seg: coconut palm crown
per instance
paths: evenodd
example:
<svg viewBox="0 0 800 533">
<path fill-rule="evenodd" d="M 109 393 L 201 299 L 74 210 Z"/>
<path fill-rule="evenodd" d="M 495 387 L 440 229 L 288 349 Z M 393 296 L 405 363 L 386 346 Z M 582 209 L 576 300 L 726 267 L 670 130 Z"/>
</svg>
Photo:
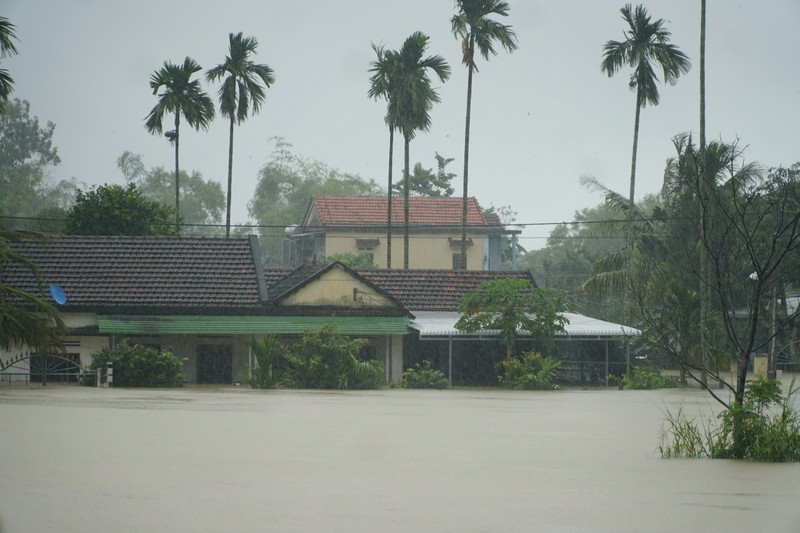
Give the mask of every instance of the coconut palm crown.
<svg viewBox="0 0 800 533">
<path fill-rule="evenodd" d="M 152 74 L 150 84 L 153 94 L 159 97 L 158 101 L 145 119 L 145 127 L 151 133 L 160 135 L 163 131 L 163 119 L 165 114 L 174 113 L 174 130 L 168 131 L 166 136 L 175 147 L 175 204 L 176 226 L 179 221 L 180 200 L 179 171 L 179 144 L 181 115 L 185 118 L 187 124 L 197 130 L 207 130 L 215 114 L 213 101 L 201 88 L 199 80 L 191 80 L 192 75 L 203 69 L 193 58 L 186 57 L 182 65 L 177 65 L 167 61 L 162 68 Z"/>
<path fill-rule="evenodd" d="M 242 122 L 247 119 L 251 112 L 258 113 L 265 98 L 265 88 L 269 88 L 275 81 L 274 71 L 267 65 L 254 63 L 250 57 L 256 53 L 258 42 L 254 37 L 245 37 L 241 32 L 229 35 L 229 53 L 224 62 L 210 69 L 205 75 L 209 81 L 221 80 L 222 84 L 219 90 L 220 113 L 230 119 L 229 134 L 228 181 L 226 217 L 226 236 L 230 236 L 230 216 L 232 183 L 233 141 L 234 125 Z"/>
<path fill-rule="evenodd" d="M 451 20 L 452 32 L 456 38 L 461 39 L 462 61 L 468 70 L 466 114 L 462 206 L 461 269 L 467 269 L 466 246 L 467 207 L 469 172 L 469 152 L 472 88 L 473 73 L 478 71 L 475 59 L 475 48 L 487 60 L 493 55 L 498 54 L 494 43 L 498 43 L 509 53 L 517 49 L 517 37 L 511 26 L 502 24 L 492 17 L 507 17 L 511 7 L 504 0 L 455 0 L 456 13 Z"/>
</svg>

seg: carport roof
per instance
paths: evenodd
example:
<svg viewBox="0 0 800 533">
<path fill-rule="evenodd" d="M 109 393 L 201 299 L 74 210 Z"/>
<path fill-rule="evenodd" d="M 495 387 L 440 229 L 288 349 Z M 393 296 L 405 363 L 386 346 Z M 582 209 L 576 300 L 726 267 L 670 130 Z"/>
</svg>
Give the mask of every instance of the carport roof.
<svg viewBox="0 0 800 533">
<path fill-rule="evenodd" d="M 494 330 L 486 330 L 474 332 L 466 332 L 456 329 L 455 325 L 461 315 L 457 312 L 411 311 L 416 318 L 408 325 L 419 332 L 421 338 L 472 337 L 493 337 L 498 333 Z M 574 313 L 563 313 L 569 322 L 565 327 L 566 333 L 557 334 L 557 337 L 576 337 L 605 338 L 641 335 L 641 331 L 634 328 L 597 319 Z"/>
</svg>

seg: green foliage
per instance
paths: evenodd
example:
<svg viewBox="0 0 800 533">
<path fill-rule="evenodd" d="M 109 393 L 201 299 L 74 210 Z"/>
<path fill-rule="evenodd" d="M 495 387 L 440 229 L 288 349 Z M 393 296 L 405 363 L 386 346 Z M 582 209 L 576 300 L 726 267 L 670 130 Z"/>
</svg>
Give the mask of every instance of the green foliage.
<svg viewBox="0 0 800 533">
<path fill-rule="evenodd" d="M 402 388 L 419 389 L 446 389 L 449 385 L 449 381 L 446 375 L 442 371 L 431 368 L 431 362 L 424 360 L 408 369 L 403 373 L 401 384 Z"/>
<path fill-rule="evenodd" d="M 167 350 L 162 351 L 136 344 L 130 345 L 125 340 L 111 348 L 106 347 L 92 354 L 92 362 L 90 367 L 93 371 L 109 362 L 113 363 L 113 385 L 119 387 L 181 387 L 184 381 L 183 364 L 185 359 L 180 359 Z"/>
<path fill-rule="evenodd" d="M 300 223 L 312 195 L 344 196 L 355 196 L 380 195 L 384 192 L 373 180 L 365 181 L 356 175 L 341 172 L 313 159 L 309 159 L 291 152 L 292 145 L 280 137 L 274 137 L 275 147 L 268 162 L 261 168 L 254 196 L 248 203 L 249 214 L 262 228 L 260 241 L 264 256 L 281 259 L 284 230 L 289 223 Z"/>
<path fill-rule="evenodd" d="M 253 388 L 267 389 L 279 387 L 285 383 L 287 379 L 286 367 L 279 364 L 284 360 L 285 348 L 283 344 L 273 335 L 268 335 L 257 339 L 253 338 L 249 339 L 248 343 L 256 359 L 257 365 L 251 369 L 250 376 L 248 380 L 249 385 Z"/>
<path fill-rule="evenodd" d="M 664 375 L 662 369 L 654 365 L 647 364 L 633 367 L 630 373 L 624 373 L 621 379 L 624 389 L 633 390 L 646 390 L 677 387 L 677 380 Z"/>
<path fill-rule="evenodd" d="M 5 17 L 0 17 L 0 60 L 19 53 L 14 43 L 17 39 L 15 31 L 16 27 Z M 13 90 L 13 85 L 14 81 L 6 69 L 0 69 L 0 114 L 4 113 L 4 107 L 9 96 Z"/>
<path fill-rule="evenodd" d="M 55 125 L 50 121 L 42 128 L 37 117 L 30 117 L 30 103 L 15 99 L 6 104 L 5 112 L 0 114 L 0 192 L 0 214 L 9 217 L 37 217 L 45 210 L 55 207 L 68 207 L 72 201 L 72 197 L 66 206 L 50 196 L 52 187 L 46 171 L 61 162 L 52 141 Z M 23 229 L 44 230 L 30 221 L 21 221 L 8 218 L 3 220 L 5 226 Z"/>
<path fill-rule="evenodd" d="M 359 357 L 360 350 L 366 343 L 366 339 L 352 339 L 336 332 L 335 326 L 327 324 L 315 332 L 307 332 L 300 341 L 289 349 L 285 356 L 291 367 L 291 385 L 300 388 L 327 389 L 374 389 L 384 386 L 384 370 L 382 362 L 373 359 L 365 360 Z"/>
<path fill-rule="evenodd" d="M 226 209 L 226 236 L 230 236 L 231 203 L 232 191 L 233 145 L 234 125 L 239 124 L 248 118 L 252 109 L 253 114 L 257 114 L 265 98 L 265 89 L 275 83 L 274 71 L 267 65 L 255 63 L 251 58 L 255 55 L 258 45 L 256 37 L 246 37 L 241 33 L 229 33 L 229 52 L 224 62 L 210 69 L 206 76 L 209 81 L 222 81 L 218 94 L 221 115 L 230 119 L 228 170 Z"/>
<path fill-rule="evenodd" d="M 8 230 L 0 227 L 0 348 L 8 350 L 15 346 L 37 347 L 42 349 L 57 348 L 61 345 L 61 338 L 66 332 L 66 327 L 60 312 L 51 304 L 38 296 L 3 283 L 3 273 L 10 264 L 17 264 L 30 269 L 40 283 L 38 267 L 12 248 L 12 243 L 25 239 L 34 239 L 45 240 L 42 236 L 28 231 Z"/>
<path fill-rule="evenodd" d="M 562 314 L 567 308 L 567 300 L 563 294 L 535 287 L 529 281 L 519 278 L 504 278 L 481 283 L 476 292 L 466 294 L 460 303 L 459 310 L 462 314 L 455 326 L 459 330 L 469 331 L 488 330 L 498 330 L 501 343 L 505 346 L 508 359 L 512 356 L 516 340 L 521 331 L 525 332 L 538 342 L 546 346 L 551 344 L 556 333 L 563 332 L 567 320 Z"/>
<path fill-rule="evenodd" d="M 780 382 L 760 377 L 747 383 L 743 404 L 735 403 L 718 416 L 718 423 L 709 423 L 701 427 L 692 419 L 687 419 L 681 409 L 674 415 L 667 411 L 660 449 L 663 457 L 739 458 L 769 462 L 800 462 L 800 413 L 792 403 L 797 390 L 793 381 L 787 394 L 782 394 Z"/>
<path fill-rule="evenodd" d="M 446 171 L 446 166 L 455 160 L 452 158 L 445 158 L 436 151 L 435 156 L 437 163 L 437 171 L 435 172 L 431 169 L 424 168 L 420 162 L 416 163 L 409 178 L 409 191 L 410 195 L 434 197 L 451 197 L 454 192 L 451 182 L 457 175 L 451 172 Z M 404 183 L 400 182 L 393 185 L 393 192 L 399 194 L 404 193 Z"/>
<path fill-rule="evenodd" d="M 79 190 L 75 204 L 66 217 L 65 233 L 73 235 L 114 235 L 137 236 L 168 235 L 176 234 L 173 216 L 174 210 L 145 198 L 135 185 L 131 183 L 125 188 L 118 185 L 106 185 L 93 188 L 86 192 Z"/>
<path fill-rule="evenodd" d="M 501 363 L 502 374 L 498 379 L 502 386 L 510 389 L 521 390 L 551 390 L 557 388 L 558 368 L 561 362 L 537 352 L 523 352 L 520 356 L 505 360 Z"/>
<path fill-rule="evenodd" d="M 182 224 L 181 235 L 213 235 L 222 233 L 221 228 L 214 226 L 221 224 L 225 210 L 225 196 L 220 183 L 211 179 L 205 180 L 200 172 L 194 171 L 189 174 L 181 169 L 180 174 L 180 208 Z M 145 198 L 166 206 L 174 204 L 174 174 L 161 167 L 146 168 L 141 155 L 125 151 L 117 160 L 117 165 L 125 178 L 127 184 L 134 184 Z"/>
<path fill-rule="evenodd" d="M 377 269 L 378 267 L 366 252 L 362 252 L 358 254 L 344 253 L 336 253 L 325 257 L 322 261 L 325 262 L 339 262 L 352 269 L 361 269 L 366 270 Z"/>
</svg>

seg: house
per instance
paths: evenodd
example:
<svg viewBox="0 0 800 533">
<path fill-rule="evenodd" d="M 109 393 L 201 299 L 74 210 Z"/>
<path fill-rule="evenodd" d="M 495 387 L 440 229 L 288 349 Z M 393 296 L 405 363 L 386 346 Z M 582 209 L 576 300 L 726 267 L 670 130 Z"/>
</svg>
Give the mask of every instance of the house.
<svg viewBox="0 0 800 533">
<path fill-rule="evenodd" d="M 481 283 L 502 278 L 523 278 L 536 287 L 536 283 L 529 271 L 373 270 L 361 270 L 360 274 L 401 302 L 415 318 L 409 324 L 411 333 L 403 338 L 404 364 L 407 369 L 425 358 L 451 378 L 451 385 L 496 385 L 497 366 L 506 355 L 498 342 L 497 331 L 464 332 L 454 328 L 460 316 L 458 310 L 460 301 L 465 294 L 476 291 Z M 641 335 L 640 330 L 567 311 L 565 332 L 556 335 L 554 347 L 546 353 L 561 360 L 560 379 L 567 383 L 591 385 L 607 385 L 609 374 L 620 375 L 628 368 L 623 340 Z M 541 349 L 521 331 L 517 344 L 517 351 Z"/>
<path fill-rule="evenodd" d="M 312 196 L 300 225 L 288 228 L 284 245 L 284 265 L 296 266 L 336 254 L 355 254 L 366 253 L 380 269 L 387 267 L 387 226 L 388 198 L 376 196 L 352 197 L 330 196 Z M 440 197 L 409 197 L 409 268 L 460 269 L 461 245 L 462 200 L 458 198 Z M 519 230 L 504 228 L 496 214 L 485 212 L 474 197 L 469 197 L 467 205 L 467 270 L 500 270 L 502 263 L 501 256 L 504 238 L 514 244 Z M 392 198 L 392 267 L 403 265 L 404 249 L 404 203 L 402 198 Z"/>
<path fill-rule="evenodd" d="M 5 283 L 49 299 L 48 288 L 56 285 L 67 299 L 55 298 L 68 326 L 64 359 L 81 368 L 91 364 L 91 353 L 125 340 L 172 351 L 185 360 L 184 371 L 186 383 L 226 384 L 245 380 L 253 363 L 248 338 L 273 333 L 289 343 L 306 333 L 333 322 L 339 332 L 368 340 L 361 355 L 383 361 L 387 380 L 398 383 L 405 369 L 426 358 L 460 385 L 494 385 L 495 366 L 503 354 L 494 331 L 467 333 L 456 330 L 458 304 L 465 293 L 475 291 L 483 281 L 517 276 L 534 282 L 527 271 L 458 271 L 442 269 L 404 270 L 353 270 L 340 263 L 310 264 L 294 268 L 262 269 L 257 238 L 151 237 L 102 237 L 58 236 L 46 241 L 18 241 L 11 245 L 40 268 L 41 286 L 27 267 L 10 264 L 1 274 Z M 570 364 L 577 382 L 591 382 L 609 374 L 609 365 L 620 365 L 615 340 L 639 333 L 634 329 L 568 313 L 567 333 L 558 339 L 558 356 Z M 0 363 L 32 350 L 25 346 L 0 355 Z M 526 349 L 532 342 L 521 336 L 520 347 Z"/>
<path fill-rule="evenodd" d="M 88 366 L 93 352 L 124 340 L 172 351 L 186 361 L 184 370 L 186 382 L 202 384 L 229 383 L 245 380 L 252 364 L 248 337 L 271 333 L 292 339 L 332 321 L 340 332 L 368 339 L 367 353 L 386 362 L 387 378 L 396 379 L 402 372 L 402 336 L 408 332 L 409 314 L 398 301 L 342 265 L 307 266 L 281 276 L 268 291 L 257 238 L 117 237 L 59 236 L 46 241 L 22 241 L 11 246 L 39 267 L 43 285 L 39 285 L 30 269 L 22 265 L 10 265 L 2 274 L 5 283 L 49 299 L 47 288 L 56 284 L 66 297 L 66 303 L 59 305 L 68 329 L 64 357 L 78 366 Z M 0 363 L 29 352 L 29 347 L 19 347 L 9 353 L 0 353 Z"/>
</svg>

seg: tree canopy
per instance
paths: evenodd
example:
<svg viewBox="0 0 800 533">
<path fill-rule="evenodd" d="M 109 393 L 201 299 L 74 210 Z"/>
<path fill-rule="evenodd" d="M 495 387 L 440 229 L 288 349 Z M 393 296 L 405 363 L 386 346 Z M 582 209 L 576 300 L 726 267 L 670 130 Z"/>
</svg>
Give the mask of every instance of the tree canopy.
<svg viewBox="0 0 800 533">
<path fill-rule="evenodd" d="M 551 345 L 555 334 L 564 331 L 564 325 L 568 322 L 562 313 L 568 309 L 567 299 L 563 293 L 538 288 L 526 280 L 519 278 L 503 278 L 481 283 L 477 291 L 465 295 L 459 305 L 459 311 L 462 315 L 456 324 L 456 328 L 465 331 L 498 330 L 501 344 L 506 348 L 507 359 L 512 358 L 517 337 L 524 332 L 542 345 Z"/>
<path fill-rule="evenodd" d="M 292 145 L 283 138 L 273 138 L 276 144 L 269 161 L 261 168 L 254 196 L 248 204 L 250 216 L 258 222 L 262 239 L 262 252 L 279 262 L 282 255 L 282 241 L 287 224 L 299 224 L 312 195 L 352 196 L 379 195 L 383 194 L 382 188 L 372 180 L 366 181 L 355 175 L 333 169 L 319 161 L 295 154 L 291 151 Z"/>
<path fill-rule="evenodd" d="M 205 180 L 200 172 L 193 170 L 190 174 L 182 170 L 180 176 L 181 198 L 181 222 L 180 233 L 186 235 L 199 235 L 220 234 L 225 207 L 225 196 L 220 183 L 211 179 Z M 146 169 L 142 155 L 126 151 L 117 160 L 117 165 L 124 177 L 127 184 L 134 184 L 141 193 L 143 197 L 168 207 L 172 203 L 174 175 L 161 166 Z"/>
<path fill-rule="evenodd" d="M 137 236 L 172 235 L 176 234 L 173 209 L 145 198 L 135 184 L 131 183 L 126 187 L 115 185 L 97 186 L 87 191 L 79 190 L 75 204 L 66 215 L 65 233 L 72 235 L 114 235 Z"/>
<path fill-rule="evenodd" d="M 437 151 L 435 157 L 437 163 L 437 167 L 436 171 L 430 168 L 424 168 L 421 162 L 416 163 L 409 178 L 409 194 L 413 196 L 446 197 L 450 197 L 455 193 L 451 183 L 456 174 L 451 172 L 447 172 L 446 167 L 455 159 L 442 157 Z M 402 194 L 404 187 L 403 183 L 396 183 L 393 187 L 393 193 Z"/>
<path fill-rule="evenodd" d="M 5 113 L 0 114 L 0 191 L 0 214 L 5 216 L 3 224 L 9 227 L 57 231 L 61 226 L 42 225 L 33 220 L 26 220 L 12 217 L 39 218 L 63 218 L 63 211 L 72 204 L 78 181 L 74 178 L 54 183 L 49 173 L 61 161 L 53 141 L 55 124 L 48 122 L 42 127 L 37 116 L 30 115 L 30 105 L 27 101 L 15 99 L 7 103 Z"/>
</svg>

